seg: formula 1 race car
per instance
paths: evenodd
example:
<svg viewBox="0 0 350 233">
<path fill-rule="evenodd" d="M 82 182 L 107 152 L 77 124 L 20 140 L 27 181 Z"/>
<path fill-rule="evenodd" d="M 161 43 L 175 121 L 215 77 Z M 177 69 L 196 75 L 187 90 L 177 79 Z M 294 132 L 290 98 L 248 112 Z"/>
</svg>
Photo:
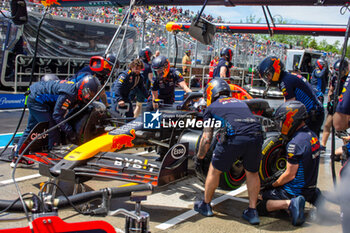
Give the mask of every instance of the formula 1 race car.
<svg viewBox="0 0 350 233">
<path fill-rule="evenodd" d="M 160 111 L 149 113 L 145 112 L 143 116 L 126 123 L 119 127 L 106 127 L 107 133 L 100 132 L 107 118 L 106 109 L 99 103 L 94 103 L 93 107 L 78 120 L 76 129 L 80 139 L 76 144 L 69 144 L 55 148 L 49 152 L 38 152 L 47 142 L 47 137 L 43 137 L 37 140 L 34 147 L 29 148 L 24 154 L 26 158 L 39 163 L 39 172 L 43 175 L 60 180 L 67 180 L 77 183 L 81 183 L 92 178 L 99 178 L 120 180 L 141 183 L 150 183 L 155 186 L 162 186 L 188 175 L 188 169 L 191 165 L 192 157 L 196 155 L 203 128 L 202 109 L 203 94 L 199 92 L 192 92 L 187 95 L 182 103 L 176 106 L 162 108 Z M 244 99 L 251 110 L 261 121 L 265 132 L 273 131 L 276 127 L 271 119 L 273 112 L 267 101 L 260 99 L 252 99 L 240 89 L 232 88 L 233 96 Z M 229 172 L 223 173 L 220 182 L 220 187 L 224 189 L 236 189 L 246 180 L 242 162 L 238 159 Z M 196 175 L 201 181 L 205 180 L 214 147 L 220 134 L 220 129 L 214 132 L 214 139 L 201 167 L 196 170 Z M 125 149 L 145 147 L 145 154 L 125 153 Z M 33 139 L 32 135 L 43 132 L 43 125 L 38 125 L 28 137 L 26 145 Z M 153 148 L 160 152 L 160 157 L 150 153 Z"/>
</svg>

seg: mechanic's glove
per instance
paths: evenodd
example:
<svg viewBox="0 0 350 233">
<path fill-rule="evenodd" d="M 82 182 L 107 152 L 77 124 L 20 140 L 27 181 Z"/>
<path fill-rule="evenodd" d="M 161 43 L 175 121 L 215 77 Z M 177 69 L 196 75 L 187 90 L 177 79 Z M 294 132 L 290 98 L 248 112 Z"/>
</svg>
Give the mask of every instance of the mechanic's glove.
<svg viewBox="0 0 350 233">
<path fill-rule="evenodd" d="M 195 166 L 195 169 L 197 172 L 201 172 L 202 170 L 203 163 L 203 159 L 200 159 L 196 156 L 193 157 L 193 158 Z"/>
<path fill-rule="evenodd" d="M 279 170 L 276 172 L 271 176 L 267 178 L 263 181 L 262 180 L 261 187 L 262 189 L 267 190 L 273 189 L 277 187 L 273 187 L 272 184 L 284 173 L 285 169 L 281 169 L 283 170 Z"/>
<path fill-rule="evenodd" d="M 332 100 L 328 102 L 327 105 L 327 110 L 329 114 L 333 114 L 334 112 L 334 101 Z"/>
<path fill-rule="evenodd" d="M 264 184 L 263 184 L 261 188 L 265 190 L 271 190 L 275 188 L 275 187 L 272 186 L 272 185 L 275 181 L 276 180 L 272 180 L 268 182 Z"/>
</svg>

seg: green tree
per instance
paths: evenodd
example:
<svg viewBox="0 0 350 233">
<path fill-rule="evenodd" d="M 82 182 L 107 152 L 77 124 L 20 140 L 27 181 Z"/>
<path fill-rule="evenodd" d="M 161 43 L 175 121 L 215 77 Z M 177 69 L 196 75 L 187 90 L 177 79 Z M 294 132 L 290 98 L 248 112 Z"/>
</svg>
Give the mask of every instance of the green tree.
<svg viewBox="0 0 350 233">
<path fill-rule="evenodd" d="M 315 39 L 312 39 L 310 42 L 308 47 L 315 49 L 317 49 L 318 45 Z"/>
</svg>

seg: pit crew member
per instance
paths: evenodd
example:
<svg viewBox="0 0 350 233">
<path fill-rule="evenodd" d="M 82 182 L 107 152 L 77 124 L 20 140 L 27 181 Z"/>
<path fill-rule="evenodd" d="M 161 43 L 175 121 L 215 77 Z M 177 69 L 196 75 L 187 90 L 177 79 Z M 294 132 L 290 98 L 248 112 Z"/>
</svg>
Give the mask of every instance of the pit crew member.
<svg viewBox="0 0 350 233">
<path fill-rule="evenodd" d="M 324 100 L 324 94 L 326 89 L 328 78 L 328 66 L 326 62 L 322 59 L 318 59 L 316 62 L 316 67 L 313 71 L 311 75 L 311 79 L 310 82 L 314 89 L 316 93 L 317 98 L 319 99 L 322 104 L 323 104 Z"/>
<path fill-rule="evenodd" d="M 151 85 L 152 99 L 152 103 L 149 102 L 148 109 L 150 111 L 158 108 L 159 106 L 156 100 L 161 99 L 164 104 L 169 105 L 173 104 L 175 100 L 175 86 L 178 85 L 187 93 L 192 91 L 187 85 L 184 80 L 182 74 L 174 68 L 170 68 L 170 63 L 168 59 L 164 56 L 158 56 L 152 61 L 153 81 Z"/>
<path fill-rule="evenodd" d="M 27 99 L 27 104 L 29 111 L 28 122 L 25 130 L 18 143 L 11 165 L 11 167 L 14 167 L 18 154 L 22 152 L 22 145 L 30 132 L 38 123 L 48 121 L 50 128 L 63 121 L 69 110 L 73 108 L 78 104 L 85 104 L 91 100 L 101 88 L 101 84 L 97 78 L 91 75 L 87 75 L 77 83 L 65 80 L 49 81 L 42 81 L 35 83 L 30 86 L 30 93 Z M 50 149 L 54 146 L 60 144 L 60 134 L 58 128 L 56 130 L 49 132 L 49 139 L 48 148 Z M 69 123 L 68 122 L 60 125 L 60 130 L 64 132 L 71 142 L 76 140 L 76 135 Z M 22 158 L 17 165 L 24 167 L 33 165 L 33 162 Z"/>
<path fill-rule="evenodd" d="M 68 79 L 76 83 L 81 79 L 87 75 L 95 75 L 99 80 L 102 86 L 108 78 L 114 64 L 116 60 L 116 58 L 114 54 L 109 53 L 105 57 L 99 56 L 92 56 L 90 59 L 89 65 L 84 67 L 71 77 Z M 107 94 L 106 96 L 105 90 L 103 90 L 100 95 L 101 100 L 106 106 L 107 108 L 109 105 L 107 99 Z M 117 65 L 117 69 L 119 65 L 119 63 L 118 62 Z"/>
<path fill-rule="evenodd" d="M 274 56 L 269 56 L 262 60 L 262 62 L 258 65 L 257 70 L 261 79 L 269 86 L 276 86 L 278 85 L 284 96 L 285 101 L 297 100 L 303 103 L 307 110 L 309 118 L 306 121 L 306 123 L 311 130 L 319 137 L 321 127 L 323 123 L 324 117 L 324 110 L 322 104 L 318 100 L 311 86 L 304 77 L 300 75 L 296 75 L 289 73 L 284 70 L 284 64 L 280 60 L 280 59 Z"/>
<path fill-rule="evenodd" d="M 233 55 L 232 49 L 230 48 L 223 48 L 220 53 L 221 58 L 219 59 L 218 63 L 213 72 L 213 76 L 214 78 L 216 77 L 229 78 L 230 76 L 230 69 L 232 66 L 231 60 Z"/>
<path fill-rule="evenodd" d="M 332 125 L 334 110 L 334 106 L 333 99 L 335 91 L 336 85 L 337 76 L 335 74 L 332 78 L 329 86 L 328 97 L 327 109 L 328 113 L 327 115 L 325 124 L 323 128 L 323 131 L 321 143 L 321 152 L 325 152 L 326 148 L 326 144 L 330 134 Z M 339 93 L 335 96 L 340 96 L 340 94 L 342 90 L 347 77 L 349 73 L 349 64 L 347 60 L 344 60 L 344 64 L 343 68 L 339 73 L 340 64 L 340 59 L 335 62 L 333 66 L 335 70 L 340 76 Z"/>
<path fill-rule="evenodd" d="M 319 189 L 316 188 L 318 175 L 320 152 L 320 144 L 315 133 L 306 126 L 305 121 L 307 118 L 307 111 L 305 106 L 301 102 L 293 100 L 284 103 L 275 111 L 275 119 L 279 124 L 282 137 L 288 142 L 286 146 L 287 160 L 287 164 L 286 169 L 278 179 L 266 185 L 262 195 L 262 199 L 259 203 L 257 208 L 260 215 L 265 215 L 271 212 L 279 210 L 289 210 L 292 218 L 292 224 L 296 226 L 304 224 L 305 219 L 304 214 L 305 200 L 314 204 L 319 194 Z"/>
<path fill-rule="evenodd" d="M 350 226 L 350 201 L 348 191 L 350 179 L 350 167 L 349 163 L 350 147 L 350 142 L 343 146 L 343 153 L 342 160 L 343 166 L 340 172 L 341 179 L 337 189 L 336 195 L 338 200 L 341 207 L 342 224 L 343 232 L 349 232 Z M 341 130 L 347 130 L 350 126 L 350 86 L 349 84 L 350 80 L 349 76 L 343 86 L 342 92 L 339 98 L 339 102 L 336 108 L 336 112 L 334 113 L 333 120 L 333 124 L 336 130 L 340 131 Z"/>
<path fill-rule="evenodd" d="M 124 71 L 119 74 L 117 80 L 113 83 L 111 91 L 112 91 L 112 110 L 118 112 L 118 108 L 127 108 L 127 104 L 129 107 L 128 111 L 125 114 L 126 117 L 132 117 L 134 116 L 132 103 L 130 99 L 130 92 L 135 89 L 138 89 L 138 92 L 142 93 L 143 99 L 147 98 L 148 93 L 144 85 L 142 78 L 140 74 L 143 68 L 144 68 L 143 63 L 140 59 L 134 59 L 129 65 L 129 69 Z"/>
<path fill-rule="evenodd" d="M 146 47 L 139 52 L 139 59 L 141 59 L 143 63 L 144 67 L 141 73 L 142 80 L 144 84 L 147 91 L 148 92 L 149 92 L 151 83 L 153 78 L 153 76 L 150 63 L 152 55 L 153 55 L 152 51 L 147 47 Z M 140 93 L 139 89 L 133 89 L 130 94 L 130 100 L 134 100 L 136 96 L 136 106 L 134 112 L 134 117 L 138 117 L 140 113 L 142 108 L 142 103 L 146 101 L 145 100 L 143 93 Z M 147 94 L 146 98 L 148 98 L 149 94 Z"/>
<path fill-rule="evenodd" d="M 255 225 L 260 223 L 256 205 L 260 187 L 260 181 L 258 171 L 261 158 L 261 148 L 263 139 L 261 132 L 261 125 L 244 102 L 230 97 L 231 92 L 228 83 L 222 79 L 213 79 L 208 84 L 204 92 L 204 97 L 207 103 L 207 107 L 204 113 L 204 121 L 212 118 L 220 120 L 224 123 L 219 142 L 215 146 L 212 159 L 206 179 L 205 186 L 204 200 L 196 202 L 193 209 L 205 216 L 212 216 L 213 214 L 210 203 L 213 197 L 215 190 L 218 186 L 220 178 L 220 173 L 228 171 L 231 167 L 233 162 L 239 158 L 243 158 L 243 164 L 247 179 L 247 184 L 249 199 L 249 207 L 243 212 L 242 217 L 250 223 Z M 200 142 L 196 164 L 200 163 L 205 156 L 211 144 L 214 128 L 204 128 Z"/>
</svg>

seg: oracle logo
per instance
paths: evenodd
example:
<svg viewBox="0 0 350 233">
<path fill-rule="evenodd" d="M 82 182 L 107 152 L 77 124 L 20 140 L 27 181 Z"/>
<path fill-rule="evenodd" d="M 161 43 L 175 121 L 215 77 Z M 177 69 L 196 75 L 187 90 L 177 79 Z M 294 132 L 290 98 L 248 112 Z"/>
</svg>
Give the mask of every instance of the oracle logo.
<svg viewBox="0 0 350 233">
<path fill-rule="evenodd" d="M 42 133 L 33 133 L 30 135 L 30 139 L 33 140 L 39 135 Z M 45 139 L 48 135 L 49 134 L 45 134 L 41 136 L 38 138 L 38 140 L 43 139 Z M 45 128 L 45 130 L 43 132 L 47 130 Z"/>
</svg>

